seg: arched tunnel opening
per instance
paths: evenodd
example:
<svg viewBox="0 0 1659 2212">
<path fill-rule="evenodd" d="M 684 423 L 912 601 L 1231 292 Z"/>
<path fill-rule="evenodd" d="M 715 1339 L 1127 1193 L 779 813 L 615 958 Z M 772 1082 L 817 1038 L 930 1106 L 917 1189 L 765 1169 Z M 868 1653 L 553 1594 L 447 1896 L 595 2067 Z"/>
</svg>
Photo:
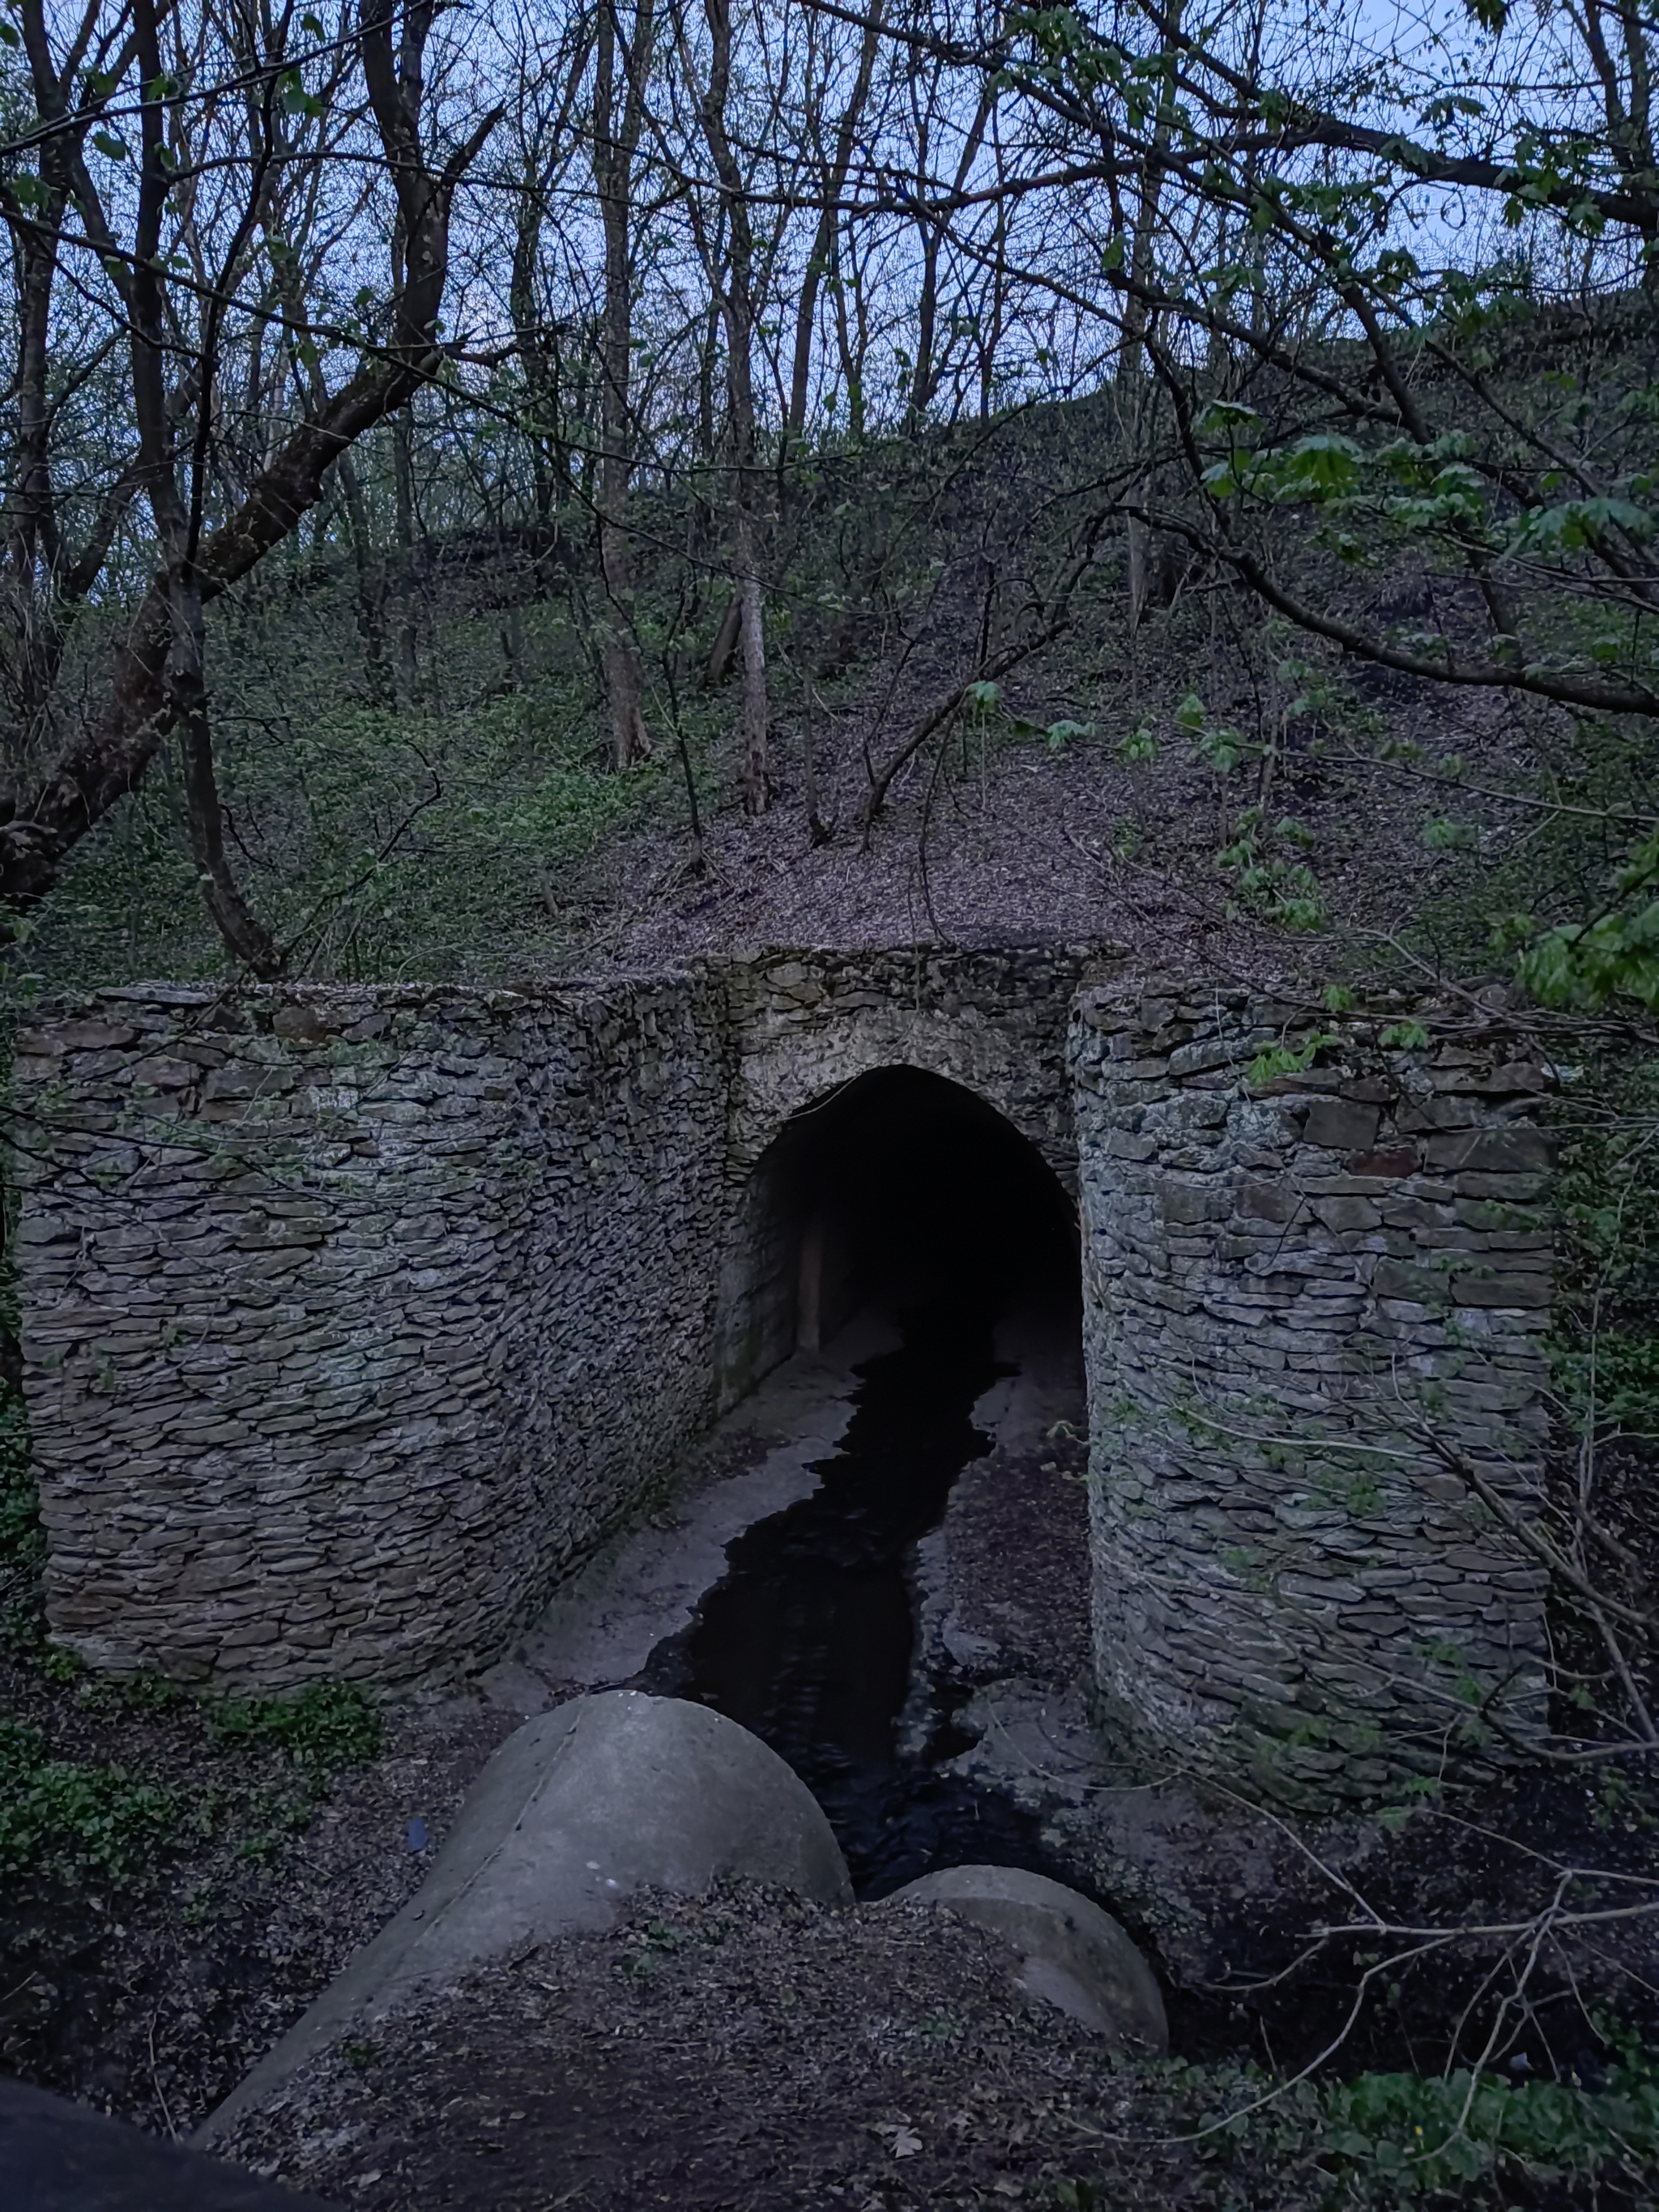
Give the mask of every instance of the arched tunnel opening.
<svg viewBox="0 0 1659 2212">
<path fill-rule="evenodd" d="M 791 1351 L 827 1346 L 854 1313 L 873 1307 L 895 1315 L 933 1306 L 994 1327 L 1023 1313 L 1048 1315 L 1059 1328 L 1079 1301 L 1078 1237 L 1074 1207 L 1051 1165 L 1000 1112 L 963 1086 L 925 1070 L 895 1066 L 862 1074 L 792 1118 L 750 1174 L 722 1285 L 721 1401 L 729 1407 Z"/>
<path fill-rule="evenodd" d="M 1024 1370 L 1080 1377 L 1079 1255 L 1074 1208 L 1053 1168 L 1000 1113 L 964 1088 L 925 1071 L 892 1066 L 859 1077 L 790 1121 L 750 1176 L 723 1286 L 722 1396 L 729 1406 L 797 1349 L 809 1358 L 847 1341 L 875 1347 L 856 1360 L 853 1414 L 812 1494 L 752 1527 L 727 1548 L 728 1573 L 705 1597 L 690 1629 L 658 1647 L 641 1686 L 704 1702 L 760 1735 L 801 1775 L 830 1815 L 860 1895 L 878 1896 L 936 1867 L 984 1859 L 1046 1870 L 1035 1820 L 949 1771 L 948 1762 L 969 1744 L 955 1716 L 969 1691 L 924 1634 L 925 1540 L 945 1522 L 958 1478 L 999 1441 L 988 1407 L 1004 1402 Z"/>
</svg>

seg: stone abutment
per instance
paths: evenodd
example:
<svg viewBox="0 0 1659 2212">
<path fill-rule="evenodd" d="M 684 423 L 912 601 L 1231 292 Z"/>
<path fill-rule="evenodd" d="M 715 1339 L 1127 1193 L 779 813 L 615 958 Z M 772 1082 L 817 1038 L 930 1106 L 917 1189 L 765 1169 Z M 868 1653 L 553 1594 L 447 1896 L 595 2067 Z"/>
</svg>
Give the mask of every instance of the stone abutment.
<svg viewBox="0 0 1659 2212">
<path fill-rule="evenodd" d="M 1521 1497 L 1541 1478 L 1543 1353 L 1550 1294 L 1547 1148 L 1534 1111 L 1544 1083 L 1494 1017 L 1397 1008 L 1315 1021 L 1297 1005 L 1130 978 L 1090 950 L 776 955 L 663 975 L 520 993 L 438 988 L 212 989 L 140 985 L 43 1012 L 17 1039 L 14 1168 L 25 1379 L 47 1538 L 51 1632 L 95 1666 L 262 1691 L 339 1674 L 391 1685 L 443 1676 L 490 1659 L 577 1562 L 651 1498 L 709 1420 L 857 1294 L 797 1176 L 807 1121 L 890 1069 L 938 1081 L 1024 1139 L 1078 1203 L 1091 1410 L 1097 1688 L 1114 1727 L 1142 1750 L 1294 1799 L 1370 1795 L 1485 1746 L 1524 1745 L 1541 1697 L 1540 1581 L 1467 1479 Z M 881 1141 L 843 1109 L 848 1144 Z"/>
</svg>

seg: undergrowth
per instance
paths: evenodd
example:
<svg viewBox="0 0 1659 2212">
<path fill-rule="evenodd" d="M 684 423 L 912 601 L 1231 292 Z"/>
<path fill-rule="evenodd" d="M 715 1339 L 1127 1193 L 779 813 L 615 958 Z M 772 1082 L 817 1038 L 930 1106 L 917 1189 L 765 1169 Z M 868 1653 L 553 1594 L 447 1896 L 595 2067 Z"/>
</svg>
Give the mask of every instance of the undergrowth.
<svg viewBox="0 0 1659 2212">
<path fill-rule="evenodd" d="M 25 1879 L 59 1885 L 132 1886 L 151 1877 L 166 1845 L 177 1840 L 185 1807 L 178 1792 L 160 1784 L 134 1780 L 125 1767 L 52 1757 L 39 1728 L 0 1719 L 0 1885 Z"/>
<path fill-rule="evenodd" d="M 236 1757 L 276 1754 L 299 1777 L 300 1790 L 197 1774 L 182 1784 L 137 1779 L 126 1764 L 58 1755 L 39 1726 L 0 1719 L 0 1891 L 23 1884 L 60 1889 L 124 1889 L 144 1887 L 179 1849 L 222 1832 L 236 1837 L 246 1855 L 267 1856 L 283 1836 L 302 1826 L 333 1776 L 377 1757 L 382 1744 L 381 1717 L 357 1685 L 319 1683 L 293 1696 L 237 1700 L 202 1698 L 155 1675 L 141 1674 L 121 1681 L 85 1674 L 75 1681 L 74 1701 L 82 1710 L 153 1719 L 164 1715 L 202 1728 L 212 1749 Z M 190 1752 L 188 1735 L 178 1748 Z"/>
<path fill-rule="evenodd" d="M 1627 2043 L 1600 2087 L 1544 2080 L 1520 2082 L 1462 2069 L 1443 2076 L 1369 2072 L 1344 2081 L 1298 2085 L 1262 2108 L 1237 2119 L 1204 2146 L 1211 2160 L 1223 2166 L 1245 2152 L 1265 2153 L 1272 2162 L 1305 2163 L 1321 2185 L 1328 2212 L 1378 2212 L 1398 2204 L 1437 2203 L 1509 2208 L 1523 2190 L 1532 2202 L 1540 2186 L 1641 2186 L 1659 2173 L 1659 2074 L 1643 2053 Z"/>
<path fill-rule="evenodd" d="M 309 1686 L 293 1695 L 215 1701 L 205 1708 L 210 1738 L 222 1748 L 276 1750 L 313 1780 L 321 1781 L 343 1769 L 368 1763 L 380 1754 L 383 1741 L 382 1717 L 359 1685 L 325 1681 Z"/>
<path fill-rule="evenodd" d="M 38 1647 L 41 1640 L 40 1583 L 46 1560 L 46 1539 L 40 1522 L 38 1494 L 31 1462 L 26 1409 L 18 1393 L 0 1388 L 0 1648 L 23 1649 Z"/>
<path fill-rule="evenodd" d="M 1192 2144 L 1209 2180 L 1205 2200 L 1230 2212 L 1261 2212 L 1271 2204 L 1317 2205 L 1322 2212 L 1386 2212 L 1398 2205 L 1516 2212 L 1521 2205 L 1650 2204 L 1659 2172 L 1659 2066 L 1632 2040 L 1607 2027 L 1613 2059 L 1600 2081 L 1510 2079 L 1494 2072 L 1462 2069 L 1440 2076 L 1372 2071 L 1340 2081 L 1302 2081 L 1278 2087 L 1259 2069 L 1171 2063 L 1155 2071 L 1193 2130 Z M 1081 2175 L 1059 2183 L 1051 2199 L 1058 2212 L 1108 2212 L 1113 2195 Z"/>
<path fill-rule="evenodd" d="M 1560 1257 L 1551 1346 L 1555 1382 L 1573 1433 L 1590 1439 L 1610 1433 L 1659 1443 L 1659 1060 L 1638 1052 L 1619 1057 L 1607 1056 L 1571 1071 L 1552 1115 L 1563 1136 L 1555 1192 Z"/>
</svg>

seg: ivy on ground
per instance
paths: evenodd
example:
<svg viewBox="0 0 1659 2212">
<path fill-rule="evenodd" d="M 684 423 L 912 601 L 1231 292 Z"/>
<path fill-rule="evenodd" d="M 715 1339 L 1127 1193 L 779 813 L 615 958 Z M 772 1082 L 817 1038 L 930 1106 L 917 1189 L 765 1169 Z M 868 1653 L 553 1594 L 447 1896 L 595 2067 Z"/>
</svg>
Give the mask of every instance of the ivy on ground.
<svg viewBox="0 0 1659 2212">
<path fill-rule="evenodd" d="M 1363 2073 L 1347 2080 L 1275 2085 L 1260 2069 L 1171 2063 L 1155 2071 L 1176 2100 L 1170 2118 L 1178 2130 L 1183 2112 L 1194 2148 L 1214 2186 L 1207 2200 L 1235 2208 L 1281 2203 L 1318 2204 L 1324 2212 L 1390 2212 L 1400 2205 L 1480 2208 L 1480 2212 L 1507 2212 L 1518 2203 L 1649 2202 L 1640 2192 L 1659 2170 L 1659 2067 L 1632 2038 L 1603 2022 L 1611 2061 L 1600 2081 L 1513 2079 L 1498 2071 L 1462 2069 L 1435 2077 L 1408 2073 Z M 1066 2212 L 1104 2212 L 1110 2197 L 1085 2176 L 1060 2183 L 1051 2201 Z"/>
<path fill-rule="evenodd" d="M 176 1839 L 183 1807 L 177 1791 L 155 1783 L 134 1780 L 124 1767 L 52 1757 L 39 1728 L 0 1719 L 0 1884 L 26 1879 L 60 1885 L 132 1886 L 148 1881 L 169 1844 Z"/>
</svg>

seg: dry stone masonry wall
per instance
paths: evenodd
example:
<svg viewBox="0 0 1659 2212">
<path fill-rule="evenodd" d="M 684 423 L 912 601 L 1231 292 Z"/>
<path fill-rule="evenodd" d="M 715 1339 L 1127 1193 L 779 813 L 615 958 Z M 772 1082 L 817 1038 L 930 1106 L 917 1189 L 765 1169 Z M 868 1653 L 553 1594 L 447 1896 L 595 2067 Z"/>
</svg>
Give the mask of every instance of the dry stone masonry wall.
<svg viewBox="0 0 1659 2212">
<path fill-rule="evenodd" d="M 533 1000 L 395 990 L 258 995 L 241 1002 L 164 988 L 103 994 L 95 1016 L 41 1025 L 20 1037 L 18 1106 L 44 1147 L 23 1152 L 21 1251 L 27 1384 L 50 1553 L 48 1613 L 54 1632 L 97 1664 L 242 1684 L 285 1684 L 325 1674 L 408 1680 L 487 1655 L 570 1561 L 617 1520 L 707 1416 L 711 1254 L 721 1231 L 725 1069 L 709 985 L 678 980 Z"/>
<path fill-rule="evenodd" d="M 792 1347 L 794 1236 L 768 1178 L 788 1120 L 875 1067 L 921 1066 L 975 1091 L 1025 1134 L 1080 1197 L 1092 1430 L 1097 1684 L 1117 1726 L 1154 1749 L 1295 1797 L 1367 1794 L 1456 1753 L 1474 1717 L 1523 1739 L 1539 1705 L 1541 1590 L 1462 1476 L 1519 1492 L 1537 1480 L 1549 1264 L 1538 1070 L 1518 1064 L 1495 1024 L 1434 1024 L 1428 1046 L 1388 1048 L 1361 1017 L 1321 1048 L 1294 1008 L 1133 985 L 1085 949 L 862 956 L 788 952 L 674 975 L 521 994 L 432 988 L 211 990 L 141 986 L 43 1017 L 18 1039 L 19 1265 L 27 1391 L 49 1544 L 52 1632 L 96 1664 L 240 1686 L 279 1687 L 325 1674 L 398 1683 L 449 1674 L 492 1656 L 576 1559 L 639 1509 L 714 1411 Z M 1289 1038 L 1276 1079 L 1249 1080 L 1252 1060 Z"/>
<path fill-rule="evenodd" d="M 1091 947 L 1036 947 L 963 954 L 930 950 L 865 954 L 787 954 L 732 969 L 728 985 L 738 1043 L 731 1102 L 733 1160 L 746 1165 L 760 1158 L 788 1118 L 862 1074 L 895 1065 L 920 1067 L 956 1081 L 994 1106 L 1042 1153 L 1068 1189 L 1075 1189 L 1077 1159 L 1066 1064 L 1069 1020 L 1080 981 L 1105 965 Z"/>
<path fill-rule="evenodd" d="M 1004 953 L 857 961 L 815 953 L 535 995 L 414 988 L 270 990 L 234 996 L 161 984 L 110 992 L 22 1032 L 16 1058 L 21 1287 L 27 1391 L 50 1552 L 48 1609 L 52 1632 L 96 1665 L 269 1687 L 329 1674 L 397 1682 L 451 1671 L 491 1655 L 574 1560 L 635 1509 L 714 1412 L 722 1357 L 760 1311 L 741 1362 L 744 1383 L 791 1349 L 765 1288 L 781 1266 L 750 1169 L 783 1116 L 863 1066 L 903 1062 L 971 1081 L 1053 1146 L 1064 1123 L 1064 1037 L 1081 956 Z"/>
<path fill-rule="evenodd" d="M 1120 1722 L 1144 1741 L 1292 1799 L 1370 1794 L 1526 1737 L 1540 1712 L 1542 1579 L 1479 1492 L 1520 1499 L 1540 1481 L 1551 1236 L 1543 1215 L 1549 1148 L 1534 1113 L 1545 1082 L 1494 1021 L 1353 1018 L 1316 1031 L 1305 1010 L 1245 998 L 1188 995 L 1176 987 L 1097 990 L 1081 999 L 1073 1048 L 1085 1240 L 1097 1653 L 1100 1688 Z"/>
</svg>

